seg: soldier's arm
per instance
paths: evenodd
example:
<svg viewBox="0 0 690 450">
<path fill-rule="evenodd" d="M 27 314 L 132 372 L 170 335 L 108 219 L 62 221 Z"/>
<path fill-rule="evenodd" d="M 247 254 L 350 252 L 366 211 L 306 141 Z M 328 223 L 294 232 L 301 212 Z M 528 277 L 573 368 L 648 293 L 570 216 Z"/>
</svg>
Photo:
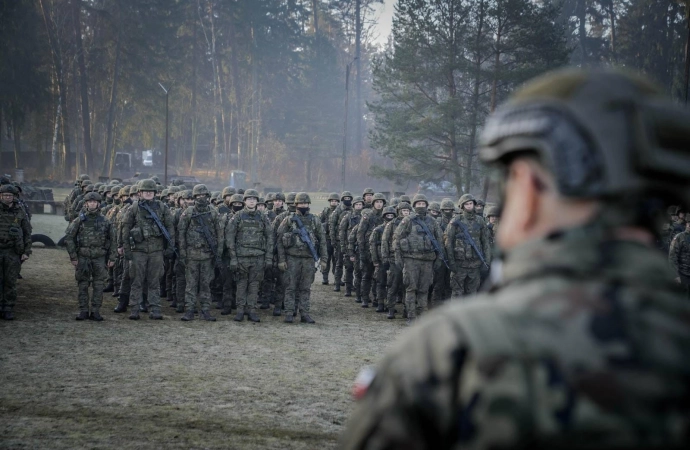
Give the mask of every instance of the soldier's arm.
<svg viewBox="0 0 690 450">
<path fill-rule="evenodd" d="M 112 225 L 106 220 L 105 222 L 106 228 L 105 235 L 106 233 L 106 244 L 105 248 L 107 249 L 107 258 L 109 262 L 114 262 L 116 259 L 116 247 L 115 242 L 113 239 Z"/>
<path fill-rule="evenodd" d="M 383 231 L 381 239 L 381 257 L 383 262 L 390 262 L 390 254 L 389 241 L 393 222 L 389 222 L 391 223 L 386 224 Z"/>
<path fill-rule="evenodd" d="M 679 252 L 681 247 L 680 242 L 679 235 L 676 235 L 671 242 L 669 253 L 669 262 L 673 269 L 674 272 L 678 277 L 680 273 L 679 268 Z"/>
<path fill-rule="evenodd" d="M 369 247 L 371 258 L 373 264 L 378 265 L 381 263 L 378 252 L 379 250 L 377 244 L 377 237 L 379 232 L 375 230 L 370 234 L 369 241 Z"/>
<path fill-rule="evenodd" d="M 24 252 L 23 254 L 27 256 L 31 255 L 32 251 L 31 247 L 32 247 L 31 235 L 32 233 L 32 227 L 28 218 L 25 214 L 20 222 L 23 236 L 24 248 Z"/>
<path fill-rule="evenodd" d="M 446 257 L 446 251 L 444 247 L 443 240 L 443 234 L 441 230 L 441 228 L 438 221 L 434 219 L 433 226 L 433 234 L 440 248 L 443 253 L 443 256 Z"/>
<path fill-rule="evenodd" d="M 268 267 L 272 264 L 272 260 L 274 244 L 274 235 L 267 217 L 264 217 L 266 224 L 264 231 L 264 235 L 266 244 L 265 263 Z"/>
<path fill-rule="evenodd" d="M 345 214 L 342 218 L 339 223 L 338 236 L 338 241 L 340 245 L 342 255 L 343 254 L 347 254 L 347 248 L 348 244 L 347 239 L 347 234 L 348 230 L 347 230 L 349 222 L 349 214 Z"/>
<path fill-rule="evenodd" d="M 162 221 L 170 236 L 173 243 L 175 242 L 175 229 L 172 214 L 170 209 L 167 205 L 163 204 L 163 216 Z"/>
<path fill-rule="evenodd" d="M 339 209 L 335 208 L 337 209 L 330 215 L 329 221 L 329 225 L 331 244 L 335 248 L 338 244 L 339 235 L 338 222 L 338 217 L 340 213 Z"/>
<path fill-rule="evenodd" d="M 78 251 L 77 245 L 76 238 L 78 227 L 78 220 L 75 220 L 70 223 L 66 232 L 65 241 L 66 247 L 71 261 L 78 260 L 77 249 Z"/>
<path fill-rule="evenodd" d="M 454 224 L 456 219 L 452 219 L 449 223 L 446 229 L 444 236 L 444 241 L 446 253 L 451 269 L 454 271 L 456 265 L 455 256 L 454 246 L 455 238 L 455 233 L 457 228 Z"/>
<path fill-rule="evenodd" d="M 123 216 L 122 220 L 120 240 L 121 246 L 123 247 L 125 256 L 127 259 L 131 259 L 131 248 L 127 241 L 129 240 L 130 232 L 134 224 L 135 215 L 131 206 Z"/>
<path fill-rule="evenodd" d="M 396 265 L 403 267 L 403 259 L 402 252 L 400 246 L 400 239 L 406 236 L 403 232 L 408 226 L 410 220 L 403 219 L 396 229 L 394 234 L 393 241 L 393 248 L 395 260 Z"/>
<path fill-rule="evenodd" d="M 364 260 L 369 255 L 364 255 L 363 251 L 366 247 L 366 233 L 368 230 L 369 224 L 369 220 L 363 216 L 360 221 L 359 225 L 358 225 L 355 239 L 360 250 L 360 255 L 364 256 Z"/>
<path fill-rule="evenodd" d="M 225 219 L 225 215 L 219 213 L 217 216 L 216 225 L 217 247 L 217 252 L 220 258 L 223 256 L 225 247 L 225 226 L 226 224 Z"/>
<path fill-rule="evenodd" d="M 359 228 L 359 224 L 358 224 L 348 232 L 347 239 L 347 255 L 350 257 L 356 257 L 355 251 L 355 247 L 357 243 L 357 232 Z"/>
<path fill-rule="evenodd" d="M 283 240 L 282 238 L 283 234 L 287 232 L 289 227 L 289 217 L 285 217 L 282 221 L 280 225 L 277 230 L 275 238 L 277 239 L 277 243 L 278 263 L 286 263 L 286 254 L 285 249 L 283 245 Z"/>
<path fill-rule="evenodd" d="M 236 215 L 229 219 L 226 228 L 227 232 L 225 237 L 226 241 L 226 246 L 228 250 L 228 254 L 230 258 L 231 264 L 237 264 L 236 240 L 237 230 L 238 216 Z"/>
<path fill-rule="evenodd" d="M 180 257 L 184 260 L 187 256 L 187 240 L 186 232 L 189 225 L 190 217 L 190 208 L 186 208 L 182 213 L 179 220 L 177 230 L 177 237 L 179 244 L 179 249 Z"/>
</svg>

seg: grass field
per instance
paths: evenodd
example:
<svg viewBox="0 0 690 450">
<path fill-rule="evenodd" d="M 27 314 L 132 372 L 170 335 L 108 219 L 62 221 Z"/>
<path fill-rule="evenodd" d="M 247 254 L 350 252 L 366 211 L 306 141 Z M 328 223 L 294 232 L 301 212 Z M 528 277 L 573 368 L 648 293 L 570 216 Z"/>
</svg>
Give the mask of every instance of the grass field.
<svg viewBox="0 0 690 450">
<path fill-rule="evenodd" d="M 374 363 L 405 327 L 402 319 L 392 321 L 333 292 L 332 285 L 322 286 L 318 276 L 312 292 L 312 315 L 317 325 L 287 324 L 261 310 L 261 324 L 232 322 L 231 316 L 218 316 L 218 322 L 181 322 L 172 308 L 164 307 L 165 321 L 128 321 L 127 316 L 111 312 L 117 301 L 106 293 L 103 309 L 104 322 L 77 322 L 76 281 L 65 250 L 37 248 L 22 270 L 15 322 L 0 321 L 3 350 L 0 355 L 0 448 L 170 448 L 316 449 L 333 448 L 353 405 L 351 387 L 360 367 Z"/>
</svg>

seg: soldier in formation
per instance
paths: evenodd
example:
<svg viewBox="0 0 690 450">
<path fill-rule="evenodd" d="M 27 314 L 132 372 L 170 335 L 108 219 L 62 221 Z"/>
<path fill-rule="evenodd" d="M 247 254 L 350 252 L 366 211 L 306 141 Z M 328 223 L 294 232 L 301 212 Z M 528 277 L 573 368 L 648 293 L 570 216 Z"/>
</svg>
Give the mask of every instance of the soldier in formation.
<svg viewBox="0 0 690 450">
<path fill-rule="evenodd" d="M 21 265 L 24 261 L 28 260 L 31 254 L 31 238 L 32 228 L 26 213 L 16 200 L 18 192 L 15 186 L 3 183 L 0 187 L 0 268 L 1 272 L 0 281 L 2 285 L 2 292 L 0 292 L 0 318 L 7 320 L 14 320 L 14 309 L 17 297 L 16 285 Z"/>
<path fill-rule="evenodd" d="M 326 239 L 328 255 L 327 263 L 325 272 L 322 272 L 323 279 L 322 284 L 327 285 L 329 284 L 329 274 L 332 266 L 335 272 L 334 249 L 330 237 L 330 216 L 337 208 L 340 202 L 340 197 L 338 193 L 335 192 L 328 195 L 328 199 L 329 205 L 323 209 L 320 215 L 320 219 L 326 235 Z"/>
</svg>

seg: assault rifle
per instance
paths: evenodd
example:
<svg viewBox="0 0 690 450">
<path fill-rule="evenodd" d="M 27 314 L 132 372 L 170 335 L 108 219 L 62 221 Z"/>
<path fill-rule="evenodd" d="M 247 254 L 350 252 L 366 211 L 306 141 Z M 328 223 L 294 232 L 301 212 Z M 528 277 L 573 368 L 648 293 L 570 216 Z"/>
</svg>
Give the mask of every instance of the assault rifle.
<svg viewBox="0 0 690 450">
<path fill-rule="evenodd" d="M 482 253 L 479 249 L 463 223 L 459 221 L 455 221 L 454 224 L 460 228 L 463 232 L 465 239 L 471 246 L 475 251 L 477 255 L 481 261 L 488 270 L 489 266 L 486 262 Z"/>
<path fill-rule="evenodd" d="M 179 258 L 179 255 L 175 247 L 175 243 L 167 230 L 157 215 L 151 208 L 149 205 L 139 202 L 139 206 L 149 213 L 154 222 L 159 229 L 166 240 L 168 244 L 169 248 L 172 248 L 175 255 Z"/>
<path fill-rule="evenodd" d="M 299 218 L 297 214 L 293 215 L 291 220 L 295 221 L 298 227 L 298 231 L 301 239 L 308 247 L 310 251 L 315 262 L 319 262 L 319 257 L 318 253 L 315 248 L 313 243 L 308 234 L 300 218 Z"/>
<path fill-rule="evenodd" d="M 412 221 L 421 227 L 429 239 L 437 255 L 442 261 L 448 269 L 450 269 L 449 265 L 442 248 L 431 232 L 425 222 L 417 217 L 413 217 Z"/>
<path fill-rule="evenodd" d="M 199 226 L 198 229 L 202 234 L 206 242 L 210 249 L 215 261 L 219 268 L 223 267 L 222 261 L 218 252 L 216 239 L 212 235 L 208 227 L 208 224 L 204 218 L 204 216 L 212 213 L 208 210 L 207 212 L 192 214 L 191 218 L 196 220 Z"/>
</svg>

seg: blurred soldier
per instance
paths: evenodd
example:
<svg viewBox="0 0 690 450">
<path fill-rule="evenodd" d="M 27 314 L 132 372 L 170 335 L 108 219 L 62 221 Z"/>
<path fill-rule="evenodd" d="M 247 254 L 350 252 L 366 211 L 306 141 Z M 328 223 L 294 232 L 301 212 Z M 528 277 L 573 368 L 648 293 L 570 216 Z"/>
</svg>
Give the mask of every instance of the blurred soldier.
<svg viewBox="0 0 690 450">
<path fill-rule="evenodd" d="M 174 252 L 174 239 L 175 233 L 169 208 L 160 201 L 154 199 L 157 187 L 155 181 L 149 179 L 141 180 L 138 190 L 140 198 L 134 201 L 123 218 L 122 229 L 123 239 L 129 239 L 129 245 L 124 244 L 124 257 L 131 263 L 130 274 L 132 281 L 130 297 L 131 312 L 129 319 L 138 320 L 140 306 L 143 302 L 143 289 L 147 291 L 147 300 L 151 308 L 150 319 L 162 320 L 159 290 L 159 281 L 163 272 L 163 261 L 164 253 L 169 254 Z M 173 242 L 168 241 L 167 234 Z"/>
<path fill-rule="evenodd" d="M 333 262 L 333 267 L 335 270 L 335 263 L 333 260 L 334 250 L 330 237 L 330 222 L 329 220 L 331 215 L 337 208 L 340 201 L 340 197 L 338 193 L 335 192 L 328 195 L 328 199 L 329 205 L 323 209 L 320 215 L 320 219 L 326 235 L 328 256 L 327 261 L 326 270 L 321 273 L 323 278 L 322 285 L 329 285 L 328 274 L 331 269 L 331 263 Z"/>
<path fill-rule="evenodd" d="M 398 301 L 404 295 L 402 279 L 403 266 L 397 264 L 395 258 L 395 253 L 393 245 L 393 239 L 396 228 L 401 223 L 403 218 L 411 214 L 411 207 L 409 203 L 405 202 L 400 202 L 397 207 L 397 217 L 385 225 L 382 236 L 381 251 L 382 261 L 388 264 L 389 268 L 387 276 L 386 299 L 386 308 L 388 311 L 388 319 L 395 319 L 395 305 Z"/>
<path fill-rule="evenodd" d="M 194 205 L 187 207 L 180 217 L 177 230 L 179 241 L 179 257 L 184 261 L 186 285 L 185 298 L 185 313 L 181 320 L 186 321 L 194 320 L 196 306 L 198 301 L 200 308 L 200 317 L 207 321 L 216 321 L 215 317 L 210 314 L 211 297 L 210 290 L 210 285 L 215 266 L 220 264 L 220 258 L 223 243 L 222 239 L 218 212 L 210 203 L 211 194 L 205 184 L 197 184 L 193 189 Z"/>
<path fill-rule="evenodd" d="M 486 218 L 487 216 L 488 222 L 487 226 L 489 233 L 489 242 L 492 249 L 493 249 L 496 240 L 496 236 L 498 229 L 500 217 L 499 216 L 499 208 L 496 206 L 492 206 L 487 209 Z"/>
<path fill-rule="evenodd" d="M 0 295 L 0 318 L 7 320 L 14 320 L 13 310 L 17 299 L 16 284 L 21 264 L 28 259 L 31 254 L 31 237 L 32 229 L 29 221 L 23 209 L 14 201 L 17 194 L 16 188 L 10 184 L 0 186 L 0 280 L 3 289 Z"/>
<path fill-rule="evenodd" d="M 125 312 L 130 298 L 123 299 L 121 295 L 121 286 L 125 268 L 124 259 L 124 254 L 120 245 L 120 222 L 118 219 L 122 210 L 127 204 L 132 202 L 129 199 L 129 190 L 131 186 L 125 186 L 120 189 L 114 206 L 106 213 L 106 218 L 109 222 L 114 234 L 111 244 L 115 246 L 117 250 L 116 262 L 113 271 L 113 292 L 112 296 L 120 299 L 118 306 L 114 310 L 115 313 Z"/>
<path fill-rule="evenodd" d="M 79 314 L 75 319 L 80 320 L 90 319 L 96 321 L 104 320 L 100 314 L 105 280 L 107 276 L 107 267 L 114 267 L 116 256 L 116 246 L 112 240 L 114 233 L 109 222 L 103 216 L 100 211 L 101 196 L 92 191 L 85 196 L 85 208 L 73 222 L 68 229 L 65 241 L 72 265 L 75 267 L 75 277 L 78 284 L 78 292 Z M 91 305 L 91 311 L 89 315 L 89 296 L 88 289 L 90 282 L 92 286 Z"/>
<path fill-rule="evenodd" d="M 346 292 L 344 297 L 351 297 L 354 288 L 357 303 L 361 303 L 361 276 L 360 267 L 358 263 L 358 253 L 355 247 L 356 239 L 354 239 L 351 247 L 348 239 L 354 227 L 359 224 L 364 204 L 362 197 L 355 197 L 352 205 L 353 209 L 347 212 L 339 222 L 339 241 L 344 258 L 344 273 Z"/>
<path fill-rule="evenodd" d="M 175 294 L 174 301 L 171 307 L 175 307 L 177 313 L 181 313 L 185 311 L 186 286 L 186 268 L 185 261 L 180 257 L 178 251 L 178 256 L 175 256 L 174 270 L 175 276 L 175 284 L 174 288 Z M 181 216 L 184 211 L 195 203 L 191 190 L 181 190 L 178 194 L 178 208 L 172 213 L 173 217 L 173 229 L 178 230 Z M 175 243 L 176 248 L 180 249 L 179 233 L 175 233 Z"/>
<path fill-rule="evenodd" d="M 311 202 L 307 193 L 301 192 L 294 197 L 296 212 L 283 220 L 278 230 L 278 268 L 283 272 L 289 272 L 288 283 L 284 300 L 286 313 L 284 321 L 288 323 L 293 323 L 293 314 L 291 314 L 295 307 L 295 297 L 299 296 L 299 310 L 302 323 L 316 323 L 309 315 L 311 286 L 315 278 L 316 270 L 315 261 L 319 262 L 322 270 L 326 267 L 327 251 L 324 230 L 318 217 L 309 212 Z"/>
<path fill-rule="evenodd" d="M 237 274 L 237 314 L 234 321 L 243 321 L 245 313 L 248 313 L 248 319 L 253 322 L 260 322 L 260 318 L 256 315 L 257 299 L 261 281 L 263 280 L 265 267 L 272 264 L 273 234 L 266 216 L 256 209 L 259 195 L 255 189 L 247 189 L 243 197 L 244 208 L 238 212 L 228 221 L 223 232 L 224 236 L 224 242 L 230 257 L 229 269 Z"/>
<path fill-rule="evenodd" d="M 405 288 L 405 303 L 409 324 L 413 323 L 418 316 L 428 309 L 427 302 L 429 287 L 433 280 L 434 266 L 442 263 L 445 256 L 437 253 L 437 249 L 442 250 L 443 237 L 437 221 L 427 214 L 428 201 L 423 194 L 416 194 L 413 199 L 414 214 L 404 217 L 396 229 L 393 241 L 393 246 L 396 265 L 402 267 L 403 284 Z"/>
<path fill-rule="evenodd" d="M 445 232 L 445 243 L 451 270 L 451 285 L 453 292 L 453 296 L 460 297 L 474 294 L 478 291 L 481 281 L 482 268 L 488 270 L 491 259 L 491 247 L 490 234 L 482 216 L 476 213 L 476 203 L 474 197 L 470 194 L 465 194 L 460 198 L 458 205 L 461 209 L 462 213 L 453 218 Z"/>
<path fill-rule="evenodd" d="M 690 440 L 690 334 L 688 330 L 690 304 L 677 293 L 666 259 L 654 248 L 656 221 L 663 219 L 665 199 L 679 198 L 690 203 L 690 112 L 662 98 L 661 91 L 642 79 L 614 71 L 570 69 L 547 75 L 524 86 L 485 123 L 479 158 L 501 172 L 502 224 L 496 237 L 504 255 L 501 272 L 489 294 L 469 302 L 455 302 L 407 334 L 382 363 L 343 435 L 343 449 L 436 448 L 567 448 L 572 449 L 687 448 Z"/>
<path fill-rule="evenodd" d="M 362 215 L 362 218 L 357 229 L 356 239 L 358 251 L 361 275 L 361 287 L 362 307 L 368 307 L 370 300 L 370 293 L 372 290 L 372 284 L 375 290 L 375 284 L 373 279 L 375 267 L 371 258 L 371 250 L 369 246 L 371 235 L 375 228 L 383 223 L 383 209 L 386 203 L 385 195 L 377 193 L 372 196 L 372 204 L 373 208 L 367 213 Z M 374 300 L 375 306 L 378 306 L 377 300 L 375 296 Z"/>
<path fill-rule="evenodd" d="M 396 212 L 395 208 L 389 206 L 384 208 L 383 213 L 383 222 L 375 227 L 369 237 L 369 249 L 372 263 L 375 268 L 374 277 L 376 281 L 377 295 L 378 303 L 376 312 L 385 312 L 386 302 L 387 274 L 391 264 L 383 258 L 381 253 L 383 233 L 386 225 L 396 217 Z"/>
<path fill-rule="evenodd" d="M 474 211 L 478 217 L 483 217 L 484 213 L 485 204 L 484 200 L 479 199 L 475 199 L 475 204 Z"/>
<path fill-rule="evenodd" d="M 411 204 L 411 200 L 409 196 L 404 194 L 400 196 L 400 202 L 405 202 L 409 204 Z"/>
<path fill-rule="evenodd" d="M 339 229 L 341 220 L 352 208 L 352 201 L 353 197 L 350 191 L 342 191 L 340 198 L 341 202 L 333 213 L 329 216 L 329 231 L 331 244 L 333 248 L 335 269 L 334 275 L 335 283 L 334 292 L 340 292 L 342 284 L 344 260 L 345 256 L 342 252 L 342 248 L 340 242 Z"/>
<path fill-rule="evenodd" d="M 690 220 L 685 223 L 686 227 L 684 231 L 676 235 L 670 245 L 669 261 L 674 271 L 677 276 L 676 280 L 682 287 L 685 292 L 687 299 L 690 300 Z"/>
<path fill-rule="evenodd" d="M 228 247 L 224 244 L 222 248 L 223 270 L 224 271 L 223 278 L 222 310 L 221 315 L 229 315 L 237 306 L 236 300 L 237 286 L 237 270 L 231 269 L 231 256 L 229 252 Z M 244 208 L 244 195 L 236 193 L 230 196 L 227 202 L 229 205 L 229 211 L 222 216 L 220 220 L 220 227 L 222 231 L 223 229 L 221 238 L 225 239 L 225 231 L 232 218 Z"/>
</svg>

